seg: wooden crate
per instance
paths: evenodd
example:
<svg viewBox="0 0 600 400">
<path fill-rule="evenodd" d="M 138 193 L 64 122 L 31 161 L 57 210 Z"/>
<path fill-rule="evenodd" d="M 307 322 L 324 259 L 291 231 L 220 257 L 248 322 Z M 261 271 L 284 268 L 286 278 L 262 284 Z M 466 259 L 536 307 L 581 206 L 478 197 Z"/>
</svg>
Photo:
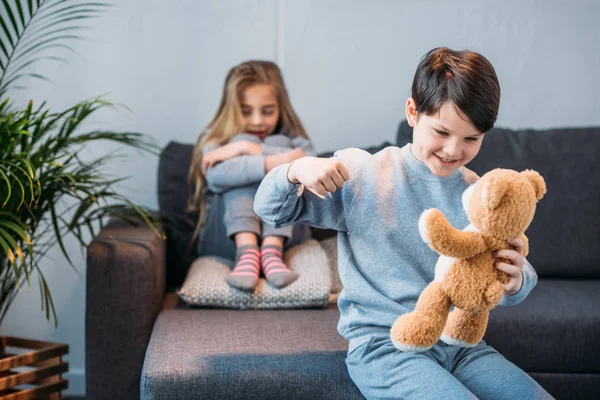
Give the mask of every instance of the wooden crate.
<svg viewBox="0 0 600 400">
<path fill-rule="evenodd" d="M 54 400 L 63 399 L 61 391 L 68 387 L 68 382 L 62 378 L 61 374 L 68 372 L 68 363 L 62 361 L 62 356 L 68 353 L 68 345 L 4 336 L 0 336 L 0 400 L 50 399 Z M 18 354 L 7 354 L 7 347 L 22 349 Z M 19 367 L 27 367 L 25 371 L 14 370 Z"/>
</svg>

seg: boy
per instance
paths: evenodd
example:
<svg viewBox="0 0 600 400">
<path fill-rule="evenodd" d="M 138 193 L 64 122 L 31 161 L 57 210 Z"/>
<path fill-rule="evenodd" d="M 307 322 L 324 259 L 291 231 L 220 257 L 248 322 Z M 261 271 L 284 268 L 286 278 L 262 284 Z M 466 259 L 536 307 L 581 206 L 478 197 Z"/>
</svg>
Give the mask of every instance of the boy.
<svg viewBox="0 0 600 400">
<path fill-rule="evenodd" d="M 472 348 L 450 346 L 440 341 L 428 351 L 418 353 L 397 351 L 390 338 L 390 328 L 399 315 L 413 310 L 420 293 L 433 278 L 437 256 L 420 238 L 417 223 L 421 212 L 429 208 L 439 208 L 456 228 L 469 225 L 461 203 L 462 192 L 478 178 L 464 166 L 477 155 L 485 133 L 493 127 L 499 109 L 500 88 L 493 66 L 482 56 L 473 52 L 436 48 L 423 57 L 417 69 L 412 86 L 412 97 L 407 100 L 405 110 L 408 123 L 414 128 L 413 143 L 401 148 L 391 146 L 374 155 L 357 149 L 338 150 L 332 159 L 305 157 L 271 171 L 264 179 L 255 197 L 255 212 L 266 222 L 279 226 L 297 222 L 338 231 L 338 268 L 344 288 L 338 299 L 340 314 L 338 332 L 350 342 L 346 363 L 351 377 L 366 398 L 422 399 L 541 399 L 552 398 L 532 378 L 483 342 Z M 495 257 L 510 260 L 510 264 L 498 261 L 497 268 L 510 275 L 501 305 L 508 306 L 520 303 L 536 285 L 537 275 L 523 257 L 523 242 L 517 239 L 510 241 L 514 250 L 499 251 Z"/>
</svg>

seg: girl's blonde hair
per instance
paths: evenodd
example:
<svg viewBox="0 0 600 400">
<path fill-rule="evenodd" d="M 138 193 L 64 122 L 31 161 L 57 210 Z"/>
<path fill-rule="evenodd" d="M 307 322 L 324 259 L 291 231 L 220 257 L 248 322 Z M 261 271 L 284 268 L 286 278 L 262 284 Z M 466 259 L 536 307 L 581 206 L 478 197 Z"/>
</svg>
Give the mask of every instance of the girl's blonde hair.
<svg viewBox="0 0 600 400">
<path fill-rule="evenodd" d="M 192 239 L 192 243 L 197 237 L 205 219 L 205 211 L 204 192 L 206 188 L 206 180 L 201 170 L 202 150 L 204 146 L 216 144 L 221 145 L 226 144 L 230 139 L 244 130 L 244 125 L 240 102 L 245 90 L 252 86 L 262 84 L 270 85 L 274 88 L 279 108 L 279 120 L 275 129 L 274 133 L 285 133 L 291 136 L 300 136 L 309 139 L 300 120 L 293 109 L 279 68 L 275 63 L 267 61 L 246 61 L 230 69 L 225 80 L 222 97 L 216 114 L 212 120 L 200 134 L 194 148 L 192 161 L 188 175 L 188 198 L 187 211 L 198 215 L 198 219 Z"/>
</svg>

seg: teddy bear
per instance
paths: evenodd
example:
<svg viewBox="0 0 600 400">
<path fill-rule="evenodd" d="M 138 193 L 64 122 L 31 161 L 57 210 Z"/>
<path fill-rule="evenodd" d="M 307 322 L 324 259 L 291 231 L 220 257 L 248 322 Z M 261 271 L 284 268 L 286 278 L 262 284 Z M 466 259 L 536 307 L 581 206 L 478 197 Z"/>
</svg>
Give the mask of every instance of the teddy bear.
<svg viewBox="0 0 600 400">
<path fill-rule="evenodd" d="M 390 331 L 391 340 L 396 348 L 403 351 L 424 351 L 430 348 L 440 339 L 448 344 L 463 347 L 474 347 L 481 341 L 486 330 L 490 311 L 499 303 L 504 294 L 503 284 L 508 283 L 508 275 L 494 267 L 493 252 L 509 248 L 508 240 L 519 237 L 525 241 L 524 256 L 528 254 L 528 241 L 524 233 L 533 219 L 537 202 L 546 194 L 546 183 L 538 172 L 531 170 L 519 172 L 508 169 L 495 169 L 486 173 L 463 193 L 462 202 L 470 223 L 464 230 L 454 229 L 441 211 L 430 208 L 421 214 L 418 223 L 420 235 L 430 248 L 440 254 L 435 267 L 435 278 L 420 294 L 414 311 L 402 315 L 396 319 Z"/>
</svg>

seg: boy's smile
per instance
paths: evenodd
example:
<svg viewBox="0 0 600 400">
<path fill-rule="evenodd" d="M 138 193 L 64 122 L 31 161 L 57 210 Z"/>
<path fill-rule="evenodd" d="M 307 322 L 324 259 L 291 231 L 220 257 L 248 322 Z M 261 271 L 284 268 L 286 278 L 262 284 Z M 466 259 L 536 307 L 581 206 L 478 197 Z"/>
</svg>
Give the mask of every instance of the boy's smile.
<svg viewBox="0 0 600 400">
<path fill-rule="evenodd" d="M 406 114 L 409 125 L 413 127 L 413 141 L 411 148 L 413 155 L 427 166 L 434 175 L 442 177 L 450 176 L 455 170 L 471 161 L 477 154 L 480 148 L 484 133 L 479 132 L 466 116 L 461 112 L 450 102 L 444 102 L 437 113 L 433 115 L 417 114 L 415 101 L 411 97 L 406 103 Z"/>
</svg>

